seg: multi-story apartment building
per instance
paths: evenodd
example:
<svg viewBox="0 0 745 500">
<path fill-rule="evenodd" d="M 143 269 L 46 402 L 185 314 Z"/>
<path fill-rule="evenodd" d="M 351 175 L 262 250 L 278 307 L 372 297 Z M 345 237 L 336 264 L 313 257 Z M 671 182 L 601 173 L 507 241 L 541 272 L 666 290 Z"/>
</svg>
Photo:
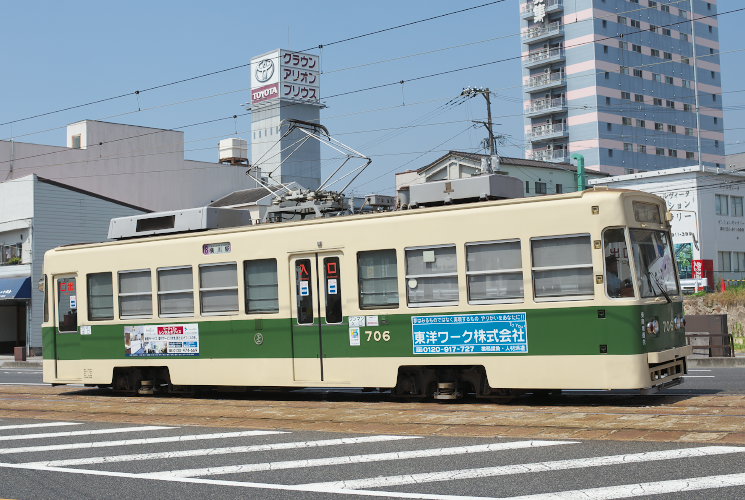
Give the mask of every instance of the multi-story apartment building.
<svg viewBox="0 0 745 500">
<path fill-rule="evenodd" d="M 527 157 L 538 160 L 567 161 L 574 152 L 584 155 L 587 168 L 618 174 L 639 170 L 656 170 L 695 164 L 724 167 L 724 142 L 716 0 L 522 0 L 520 4 Z"/>
</svg>

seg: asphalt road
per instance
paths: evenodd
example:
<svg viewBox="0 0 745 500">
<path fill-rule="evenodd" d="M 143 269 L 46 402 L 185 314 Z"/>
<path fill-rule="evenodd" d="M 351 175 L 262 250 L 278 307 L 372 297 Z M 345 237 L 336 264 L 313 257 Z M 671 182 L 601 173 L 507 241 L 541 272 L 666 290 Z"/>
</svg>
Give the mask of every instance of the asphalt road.
<svg viewBox="0 0 745 500">
<path fill-rule="evenodd" d="M 558 498 L 644 498 L 652 494 L 685 498 L 740 499 L 745 483 L 745 446 L 712 446 L 680 443 L 530 440 L 347 434 L 343 433 L 260 431 L 198 427 L 180 427 L 46 421 L 21 419 L 0 419 L 0 498 L 60 499 L 200 498 L 309 499 L 381 497 L 390 498 L 434 498 L 513 497 L 544 498 L 548 494 L 559 494 Z"/>
</svg>

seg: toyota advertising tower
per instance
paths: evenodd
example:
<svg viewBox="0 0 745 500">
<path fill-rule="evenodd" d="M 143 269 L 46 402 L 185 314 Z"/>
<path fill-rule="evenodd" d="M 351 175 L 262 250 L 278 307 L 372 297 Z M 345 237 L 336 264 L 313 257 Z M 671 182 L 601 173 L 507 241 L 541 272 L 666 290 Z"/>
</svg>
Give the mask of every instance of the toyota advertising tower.
<svg viewBox="0 0 745 500">
<path fill-rule="evenodd" d="M 321 171 L 320 160 L 320 142 L 309 140 L 302 132 L 295 130 L 288 134 L 288 119 L 302 120 L 316 124 L 320 123 L 320 110 L 323 106 L 320 101 L 320 61 L 317 55 L 278 49 L 251 59 L 251 98 L 252 124 L 251 165 L 261 172 L 261 176 L 280 183 L 296 182 L 308 189 L 316 189 L 320 184 Z"/>
</svg>

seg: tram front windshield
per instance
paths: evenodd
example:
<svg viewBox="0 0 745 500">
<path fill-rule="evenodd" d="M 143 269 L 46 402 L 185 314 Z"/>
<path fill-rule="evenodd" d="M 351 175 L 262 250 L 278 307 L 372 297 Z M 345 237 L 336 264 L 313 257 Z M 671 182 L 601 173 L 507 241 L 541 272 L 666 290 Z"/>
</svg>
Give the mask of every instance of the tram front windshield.
<svg viewBox="0 0 745 500">
<path fill-rule="evenodd" d="M 640 286 L 641 297 L 656 297 L 661 296 L 669 299 L 669 295 L 677 295 L 679 291 L 674 260 L 669 233 L 662 231 L 638 229 L 631 229 L 630 233 L 632 249 L 636 266 L 637 280 Z"/>
</svg>

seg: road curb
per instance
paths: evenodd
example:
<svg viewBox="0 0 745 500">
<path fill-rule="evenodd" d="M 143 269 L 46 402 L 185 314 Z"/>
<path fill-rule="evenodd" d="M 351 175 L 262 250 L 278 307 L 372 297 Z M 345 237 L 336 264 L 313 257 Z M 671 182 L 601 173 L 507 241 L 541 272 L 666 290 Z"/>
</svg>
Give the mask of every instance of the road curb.
<svg viewBox="0 0 745 500">
<path fill-rule="evenodd" d="M 42 368 L 42 361 L 8 361 L 0 363 L 0 368 Z"/>
<path fill-rule="evenodd" d="M 689 358 L 687 360 L 687 366 L 690 368 L 745 368 L 745 358 L 741 357 L 725 357 L 697 358 Z"/>
</svg>

